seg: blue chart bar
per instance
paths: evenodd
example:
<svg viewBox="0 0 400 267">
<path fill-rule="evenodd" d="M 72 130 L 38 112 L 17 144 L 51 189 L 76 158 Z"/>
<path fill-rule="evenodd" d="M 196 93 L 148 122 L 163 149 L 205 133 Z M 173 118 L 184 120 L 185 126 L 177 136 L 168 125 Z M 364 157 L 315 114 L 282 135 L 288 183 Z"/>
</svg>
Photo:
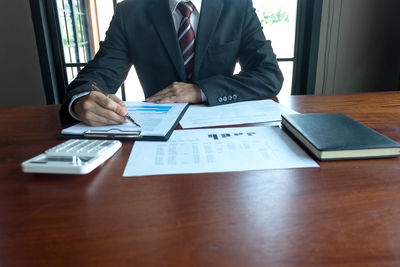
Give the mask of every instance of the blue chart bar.
<svg viewBox="0 0 400 267">
<path fill-rule="evenodd" d="M 164 114 L 168 113 L 172 106 L 135 106 L 133 107 L 128 107 L 129 111 L 135 112 L 153 112 L 164 113 Z"/>
</svg>

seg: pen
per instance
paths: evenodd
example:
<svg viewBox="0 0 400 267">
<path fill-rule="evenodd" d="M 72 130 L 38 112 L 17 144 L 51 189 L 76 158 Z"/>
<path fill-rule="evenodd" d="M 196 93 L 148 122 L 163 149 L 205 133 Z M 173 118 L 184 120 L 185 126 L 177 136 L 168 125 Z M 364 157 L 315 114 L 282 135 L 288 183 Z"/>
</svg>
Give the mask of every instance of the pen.
<svg viewBox="0 0 400 267">
<path fill-rule="evenodd" d="M 92 83 L 91 83 L 90 87 L 94 90 L 104 94 L 104 95 L 108 97 L 108 93 L 96 83 L 94 82 Z M 124 117 L 130 121 L 135 125 L 139 127 L 141 127 L 131 116 L 128 112 Z"/>
</svg>

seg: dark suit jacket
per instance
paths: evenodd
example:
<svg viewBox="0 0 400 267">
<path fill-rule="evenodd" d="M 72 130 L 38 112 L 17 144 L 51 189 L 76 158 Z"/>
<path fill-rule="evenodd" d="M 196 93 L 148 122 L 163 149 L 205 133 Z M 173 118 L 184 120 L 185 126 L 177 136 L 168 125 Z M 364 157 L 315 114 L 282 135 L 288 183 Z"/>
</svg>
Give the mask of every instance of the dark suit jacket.
<svg viewBox="0 0 400 267">
<path fill-rule="evenodd" d="M 196 84 L 205 92 L 209 106 L 275 96 L 280 90 L 283 79 L 270 43 L 266 40 L 251 0 L 203 0 L 201 10 L 195 45 L 195 60 L 192 83 Z M 175 81 L 188 82 L 169 6 L 168 0 L 126 0 L 118 5 L 104 41 L 94 59 L 90 61 L 69 86 L 60 113 L 63 122 L 74 122 L 68 111 L 68 104 L 72 96 L 77 93 L 90 90 L 88 84 L 94 81 L 105 88 L 111 93 L 115 93 L 125 79 L 132 64 L 134 65 L 146 97 L 150 96 L 166 87 Z M 241 64 L 242 71 L 237 75 L 232 75 L 237 61 Z"/>
</svg>

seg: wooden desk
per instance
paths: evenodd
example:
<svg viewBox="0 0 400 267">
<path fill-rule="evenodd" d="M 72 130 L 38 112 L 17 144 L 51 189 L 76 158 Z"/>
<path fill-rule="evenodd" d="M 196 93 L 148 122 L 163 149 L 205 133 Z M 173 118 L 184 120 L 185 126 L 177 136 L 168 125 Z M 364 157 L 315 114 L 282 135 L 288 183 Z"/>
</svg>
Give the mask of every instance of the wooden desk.
<svg viewBox="0 0 400 267">
<path fill-rule="evenodd" d="M 21 173 L 21 162 L 61 142 L 55 139 L 61 128 L 57 115 L 58 105 L 30 107 L 0 108 L 0 262 L 0 266 L 64 266 L 165 266 L 277 266 L 306 265 L 400 266 L 400 158 L 322 162 L 317 169 L 289 169 L 226 173 L 155 176 L 135 178 L 121 178 L 133 143 L 125 142 L 121 151 L 103 165 L 86 176 L 29 174 Z M 300 112 L 342 112 L 400 142 L 400 92 L 386 92 L 333 96 L 295 96 L 279 101 Z"/>
</svg>

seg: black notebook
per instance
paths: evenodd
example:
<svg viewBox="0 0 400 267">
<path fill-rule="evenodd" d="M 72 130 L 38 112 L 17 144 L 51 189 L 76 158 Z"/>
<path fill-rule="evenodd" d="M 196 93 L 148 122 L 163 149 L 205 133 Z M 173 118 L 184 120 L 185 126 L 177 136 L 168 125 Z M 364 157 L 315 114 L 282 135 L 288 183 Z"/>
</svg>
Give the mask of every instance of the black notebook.
<svg viewBox="0 0 400 267">
<path fill-rule="evenodd" d="M 343 114 L 335 113 L 310 113 L 308 114 L 294 114 L 282 115 L 282 125 L 294 138 L 314 155 L 317 159 L 322 160 L 347 159 L 387 157 L 395 157 L 400 155 L 400 144 L 370 128 L 358 122 Z"/>
</svg>

